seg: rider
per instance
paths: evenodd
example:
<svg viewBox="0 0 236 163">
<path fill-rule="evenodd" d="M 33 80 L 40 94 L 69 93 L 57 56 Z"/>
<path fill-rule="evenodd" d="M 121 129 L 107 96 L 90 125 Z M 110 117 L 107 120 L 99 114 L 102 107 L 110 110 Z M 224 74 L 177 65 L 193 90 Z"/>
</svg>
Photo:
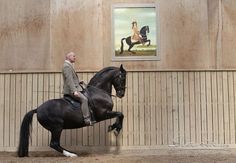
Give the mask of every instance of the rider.
<svg viewBox="0 0 236 163">
<path fill-rule="evenodd" d="M 73 66 L 74 61 L 75 63 L 76 57 L 74 52 L 70 52 L 65 56 L 65 60 L 62 71 L 64 84 L 63 88 L 63 92 L 64 96 L 69 96 L 78 101 L 81 102 L 81 108 L 84 119 L 84 121 L 87 126 L 92 125 L 96 122 L 95 121 L 91 121 L 91 117 L 88 105 L 88 101 L 87 97 L 83 95 L 80 91 L 82 91 L 82 87 L 80 85 L 81 81 L 80 83 L 79 78 L 76 73 Z"/>
<path fill-rule="evenodd" d="M 137 21 L 135 20 L 133 20 L 132 23 L 132 29 L 133 33 L 131 37 L 132 42 L 134 42 L 138 41 L 142 43 L 143 43 L 142 39 L 143 39 L 141 35 L 137 25 Z"/>
</svg>

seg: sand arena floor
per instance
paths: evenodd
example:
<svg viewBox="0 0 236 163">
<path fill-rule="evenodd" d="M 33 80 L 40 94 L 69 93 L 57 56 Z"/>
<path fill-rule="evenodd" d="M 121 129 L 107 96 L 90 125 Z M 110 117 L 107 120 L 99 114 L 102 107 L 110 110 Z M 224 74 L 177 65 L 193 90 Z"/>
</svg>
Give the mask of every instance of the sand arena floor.
<svg viewBox="0 0 236 163">
<path fill-rule="evenodd" d="M 71 158 L 65 157 L 58 153 L 52 151 L 48 152 L 30 152 L 30 157 L 20 158 L 16 157 L 16 153 L 12 152 L 0 152 L 0 162 L 9 163 L 14 163 L 18 162 L 27 163 L 227 163 L 236 163 L 236 150 L 228 149 L 207 150 L 207 149 L 202 150 L 196 149 L 198 150 L 191 150 L 171 149 L 169 150 L 137 150 L 117 152 L 109 152 L 107 153 L 103 152 L 99 153 L 91 152 L 76 152 L 80 156 Z"/>
</svg>

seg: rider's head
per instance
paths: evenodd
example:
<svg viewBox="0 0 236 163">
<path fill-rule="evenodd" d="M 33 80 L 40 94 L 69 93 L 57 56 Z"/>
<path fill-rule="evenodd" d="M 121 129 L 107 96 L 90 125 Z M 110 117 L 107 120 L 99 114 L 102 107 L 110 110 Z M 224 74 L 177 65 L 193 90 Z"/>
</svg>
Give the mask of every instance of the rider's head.
<svg viewBox="0 0 236 163">
<path fill-rule="evenodd" d="M 74 63 L 76 59 L 75 53 L 74 52 L 70 52 L 66 54 L 65 59 L 72 63 Z"/>
<path fill-rule="evenodd" d="M 137 26 L 137 22 L 138 21 L 134 20 L 132 22 L 132 28 L 135 26 Z"/>
</svg>

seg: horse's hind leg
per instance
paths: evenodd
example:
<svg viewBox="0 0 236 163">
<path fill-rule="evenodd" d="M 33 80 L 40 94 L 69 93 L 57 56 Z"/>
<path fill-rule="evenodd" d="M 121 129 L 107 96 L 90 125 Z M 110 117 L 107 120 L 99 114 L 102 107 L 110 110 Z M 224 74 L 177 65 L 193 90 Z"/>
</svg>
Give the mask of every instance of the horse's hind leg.
<svg viewBox="0 0 236 163">
<path fill-rule="evenodd" d="M 66 150 L 60 146 L 60 138 L 62 130 L 63 129 L 59 129 L 57 130 L 51 131 L 51 138 L 50 147 L 54 149 L 59 152 L 68 157 L 76 157 L 77 155 Z"/>
</svg>

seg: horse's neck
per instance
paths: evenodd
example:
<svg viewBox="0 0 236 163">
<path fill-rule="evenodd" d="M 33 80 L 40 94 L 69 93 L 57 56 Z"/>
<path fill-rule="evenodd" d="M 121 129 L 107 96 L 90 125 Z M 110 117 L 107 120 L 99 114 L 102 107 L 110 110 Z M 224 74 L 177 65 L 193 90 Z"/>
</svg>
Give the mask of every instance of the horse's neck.
<svg viewBox="0 0 236 163">
<path fill-rule="evenodd" d="M 106 75 L 99 77 L 96 78 L 98 79 L 92 79 L 89 85 L 90 85 L 97 88 L 102 90 L 110 94 L 111 94 L 112 90 L 112 82 L 111 84 L 113 76 L 112 73 L 114 72 L 111 72 Z"/>
</svg>

